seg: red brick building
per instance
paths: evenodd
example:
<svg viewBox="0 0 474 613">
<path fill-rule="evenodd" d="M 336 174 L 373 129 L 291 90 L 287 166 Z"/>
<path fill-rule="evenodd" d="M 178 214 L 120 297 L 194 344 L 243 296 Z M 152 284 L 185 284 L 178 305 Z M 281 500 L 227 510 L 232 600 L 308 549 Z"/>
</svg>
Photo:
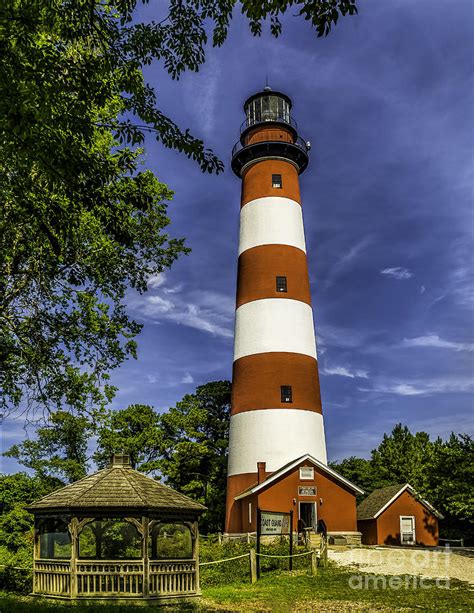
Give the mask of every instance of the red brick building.
<svg viewBox="0 0 474 613">
<path fill-rule="evenodd" d="M 337 473 L 327 465 L 307 454 L 271 473 L 266 472 L 265 462 L 259 462 L 257 468 L 257 477 L 253 485 L 229 498 L 227 506 L 229 532 L 236 534 L 256 531 L 257 508 L 264 510 L 286 512 L 293 510 L 293 532 L 298 531 L 298 520 L 303 520 L 306 527 L 317 527 L 318 521 L 323 520 L 326 525 L 329 536 L 344 536 L 346 540 L 360 542 L 360 535 L 357 530 L 356 495 L 364 492 L 362 490 Z"/>
<path fill-rule="evenodd" d="M 362 543 L 369 545 L 408 545 L 413 544 L 427 546 L 438 546 L 438 520 L 444 517 L 425 500 L 408 484 L 401 484 L 375 490 L 357 507 L 357 526 L 362 535 Z"/>
</svg>

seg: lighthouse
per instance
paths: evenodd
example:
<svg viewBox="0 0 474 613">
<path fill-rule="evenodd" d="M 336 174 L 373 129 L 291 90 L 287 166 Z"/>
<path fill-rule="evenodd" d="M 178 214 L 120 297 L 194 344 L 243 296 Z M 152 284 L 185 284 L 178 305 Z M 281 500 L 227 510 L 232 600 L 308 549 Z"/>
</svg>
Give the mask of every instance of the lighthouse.
<svg viewBox="0 0 474 613">
<path fill-rule="evenodd" d="M 310 144 L 301 138 L 291 113 L 292 101 L 287 95 L 267 88 L 249 97 L 244 104 L 245 117 L 239 140 L 232 151 L 232 170 L 242 180 L 233 373 L 233 380 L 228 469 L 226 532 L 233 532 L 240 523 L 233 510 L 235 495 L 288 463 L 307 454 L 326 465 L 327 460 L 309 279 L 299 177 L 308 166 Z"/>
</svg>

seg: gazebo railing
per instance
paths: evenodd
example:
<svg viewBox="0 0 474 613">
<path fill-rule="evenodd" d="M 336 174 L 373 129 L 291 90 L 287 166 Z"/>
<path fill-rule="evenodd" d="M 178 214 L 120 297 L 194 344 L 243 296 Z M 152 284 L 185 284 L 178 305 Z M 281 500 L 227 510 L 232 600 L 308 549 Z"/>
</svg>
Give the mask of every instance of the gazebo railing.
<svg viewBox="0 0 474 613">
<path fill-rule="evenodd" d="M 35 575 L 35 585 L 34 589 L 35 593 L 39 593 L 61 595 L 69 595 L 70 591 L 70 584 L 71 568 L 70 561 L 64 561 L 43 559 L 41 560 L 36 560 L 34 565 Z"/>
<path fill-rule="evenodd" d="M 77 597 L 105 597 L 109 596 L 120 597 L 139 597 L 144 595 L 144 566 L 142 560 L 76 560 L 76 573 Z M 196 559 L 182 560 L 173 560 L 149 560 L 148 565 L 148 578 L 149 584 L 148 595 L 152 597 L 165 596 L 175 596 L 198 593 Z M 35 560 L 34 568 L 35 572 L 35 585 L 34 592 L 38 594 L 47 594 L 59 596 L 71 596 L 71 561 L 49 560 Z"/>
<path fill-rule="evenodd" d="M 196 561 L 191 559 L 189 560 L 171 560 L 149 561 L 150 595 L 176 595 L 193 593 L 197 591 L 196 578 Z"/>
<path fill-rule="evenodd" d="M 125 560 L 121 561 L 97 560 L 78 560 L 76 573 L 77 575 L 77 592 L 78 596 L 104 596 L 108 595 L 121 596 L 138 596 L 143 594 L 143 562 L 139 560 Z"/>
</svg>

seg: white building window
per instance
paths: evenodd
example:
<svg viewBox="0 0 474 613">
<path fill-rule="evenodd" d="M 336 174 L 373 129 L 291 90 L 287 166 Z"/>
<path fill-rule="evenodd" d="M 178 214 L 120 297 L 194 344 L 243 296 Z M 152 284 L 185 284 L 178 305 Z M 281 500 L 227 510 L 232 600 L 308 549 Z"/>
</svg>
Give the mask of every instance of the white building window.
<svg viewBox="0 0 474 613">
<path fill-rule="evenodd" d="M 415 533 L 415 516 L 400 516 L 400 536 L 401 544 L 415 544 L 416 540 Z"/>
<path fill-rule="evenodd" d="M 299 471 L 300 473 L 300 479 L 303 480 L 313 480 L 314 478 L 314 468 L 305 466 L 304 467 L 300 467 Z"/>
</svg>

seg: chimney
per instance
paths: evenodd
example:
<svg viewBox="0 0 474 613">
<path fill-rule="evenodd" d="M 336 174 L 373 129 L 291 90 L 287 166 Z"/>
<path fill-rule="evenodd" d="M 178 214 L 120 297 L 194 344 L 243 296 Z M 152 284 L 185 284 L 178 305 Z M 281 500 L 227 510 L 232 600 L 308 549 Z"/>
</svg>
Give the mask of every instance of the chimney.
<svg viewBox="0 0 474 613">
<path fill-rule="evenodd" d="M 263 482 L 265 480 L 266 476 L 266 462 L 257 462 L 258 483 L 259 484 Z"/>
</svg>

